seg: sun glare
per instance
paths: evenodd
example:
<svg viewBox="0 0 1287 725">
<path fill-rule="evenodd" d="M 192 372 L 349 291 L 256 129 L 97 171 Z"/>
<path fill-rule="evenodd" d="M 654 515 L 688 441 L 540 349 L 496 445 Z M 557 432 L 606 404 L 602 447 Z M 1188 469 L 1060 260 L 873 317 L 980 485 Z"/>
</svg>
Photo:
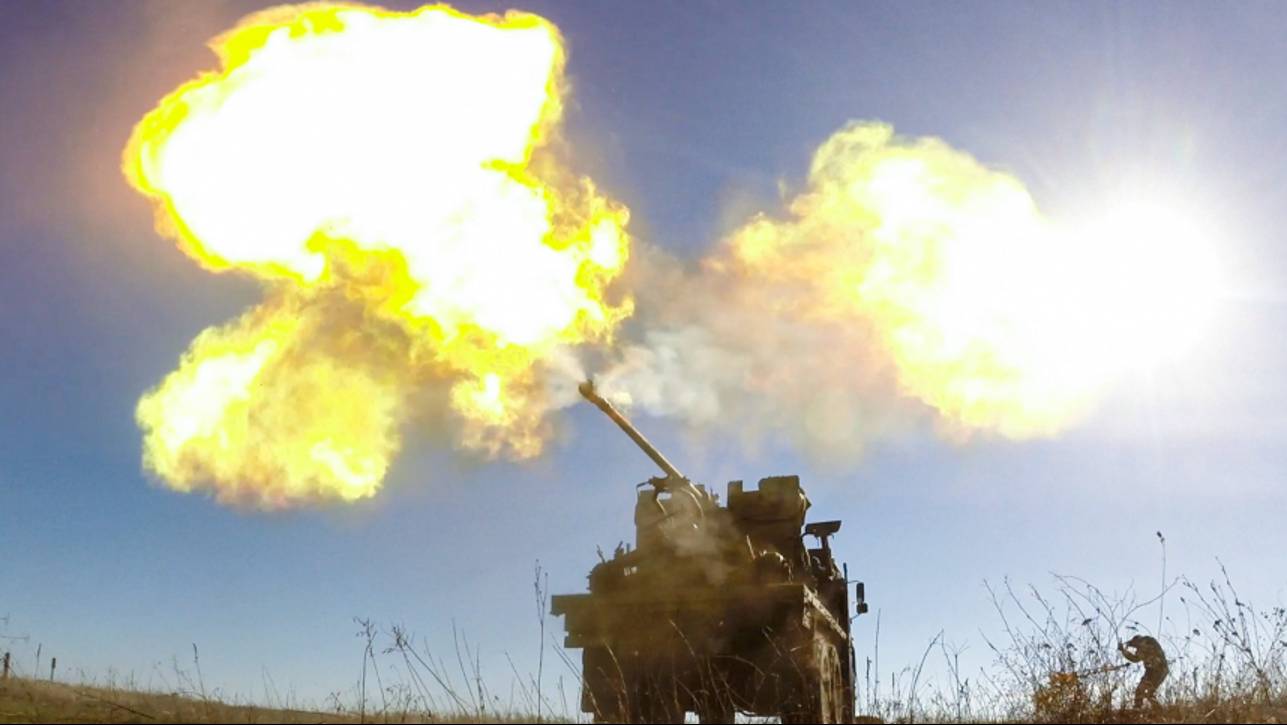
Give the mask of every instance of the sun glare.
<svg viewBox="0 0 1287 725">
<path fill-rule="evenodd" d="M 1094 288 L 1086 290 L 1086 299 L 1099 308 L 1095 316 L 1107 329 L 1107 342 L 1112 348 L 1111 353 L 1131 368 L 1150 367 L 1178 361 L 1200 345 L 1213 321 L 1217 299 L 1223 286 L 1222 266 L 1210 225 L 1189 206 L 1142 199 L 1120 201 L 1102 217 L 1093 220 L 1078 235 L 1091 253 L 1082 257 L 1096 267 L 1083 279 L 1092 280 Z"/>
</svg>

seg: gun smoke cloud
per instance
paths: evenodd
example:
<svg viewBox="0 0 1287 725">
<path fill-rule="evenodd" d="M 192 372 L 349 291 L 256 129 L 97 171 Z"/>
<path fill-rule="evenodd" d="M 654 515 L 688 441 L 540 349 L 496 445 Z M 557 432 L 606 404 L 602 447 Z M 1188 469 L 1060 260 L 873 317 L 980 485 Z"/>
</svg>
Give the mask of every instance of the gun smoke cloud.
<svg viewBox="0 0 1287 725">
<path fill-rule="evenodd" d="M 871 442 L 929 423 L 954 440 L 981 433 L 1019 439 L 1058 433 L 1086 413 L 1112 374 L 1113 348 L 1151 320 L 1131 313 L 1128 299 L 1090 290 L 1114 279 L 1101 248 L 1058 231 L 1042 216 L 1022 183 L 935 139 L 905 139 L 880 123 L 853 123 L 817 149 L 804 187 L 779 215 L 758 214 L 722 240 L 694 267 L 629 239 L 627 209 L 574 171 L 558 128 L 566 93 L 563 42 L 555 26 L 531 14 L 471 17 L 440 5 L 403 13 L 350 4 L 309 4 L 256 13 L 211 43 L 222 66 L 179 87 L 139 122 L 123 155 L 128 182 L 155 203 L 157 227 L 206 270 L 251 275 L 264 283 L 265 300 L 238 319 L 200 333 L 172 372 L 138 402 L 145 467 L 175 490 L 211 492 L 221 502 L 266 508 L 367 498 L 377 493 L 425 389 L 442 390 L 453 444 L 481 456 L 532 457 L 543 451 L 559 409 L 576 401 L 575 383 L 594 372 L 606 397 L 696 427 L 785 437 L 808 451 L 855 457 Z"/>
<path fill-rule="evenodd" d="M 606 290 L 628 258 L 627 210 L 568 169 L 553 143 L 562 109 L 564 50 L 557 29 L 539 17 L 520 13 L 472 18 L 439 5 L 403 14 L 354 5 L 314 4 L 259 12 L 211 43 L 223 67 L 182 85 L 139 122 L 124 154 L 124 172 L 132 185 L 155 201 L 158 229 L 208 270 L 246 273 L 263 280 L 269 300 L 236 321 L 201 333 L 172 374 L 142 398 L 136 415 L 144 434 L 144 465 L 173 488 L 210 490 L 222 501 L 273 508 L 318 499 L 352 500 L 374 495 L 400 442 L 409 391 L 426 380 L 448 381 L 457 444 L 486 454 L 526 457 L 540 453 L 549 403 L 537 375 L 541 362 L 560 346 L 607 340 L 630 308 L 629 300 L 607 301 Z"/>
<path fill-rule="evenodd" d="M 1144 205 L 1115 208 L 1081 228 L 1066 229 L 1043 216 L 1023 183 L 934 138 L 901 138 L 886 123 L 852 122 L 816 149 L 803 190 L 789 199 L 782 215 L 758 214 L 727 236 L 691 271 L 655 254 L 636 254 L 638 336 L 623 346 L 599 384 L 608 397 L 703 427 L 731 423 L 750 436 L 775 435 L 827 457 L 856 458 L 871 441 L 902 436 L 925 420 L 954 442 L 986 434 L 1019 440 L 1056 435 L 1081 420 L 1125 370 L 1183 351 L 1206 323 L 1219 287 L 1219 268 L 1201 231 L 1169 209 Z"/>
<path fill-rule="evenodd" d="M 759 214 L 723 240 L 693 273 L 657 261 L 640 289 L 661 293 L 639 299 L 640 316 L 652 316 L 640 343 L 625 347 L 616 366 L 602 378 L 602 388 L 621 402 L 638 404 L 653 413 L 675 415 L 701 425 L 729 416 L 746 425 L 798 438 L 797 444 L 843 455 L 855 455 L 869 439 L 903 434 L 915 418 L 936 418 L 941 430 L 955 438 L 981 430 L 1019 439 L 1055 433 L 1081 415 L 1104 378 L 1075 351 L 1079 320 L 1073 305 L 1084 295 L 1069 286 L 1056 258 L 1065 251 L 1021 183 L 934 139 L 900 139 L 887 124 L 857 122 L 836 133 L 816 151 L 805 189 L 790 200 L 782 217 Z"/>
</svg>

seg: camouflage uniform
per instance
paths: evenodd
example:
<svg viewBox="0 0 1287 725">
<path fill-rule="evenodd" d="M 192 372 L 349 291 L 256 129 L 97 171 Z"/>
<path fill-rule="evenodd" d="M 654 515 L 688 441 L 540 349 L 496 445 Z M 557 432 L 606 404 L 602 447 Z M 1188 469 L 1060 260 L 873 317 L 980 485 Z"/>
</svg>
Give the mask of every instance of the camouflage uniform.
<svg viewBox="0 0 1287 725">
<path fill-rule="evenodd" d="M 1165 653 L 1156 639 L 1145 635 L 1136 635 L 1123 645 L 1119 643 L 1119 649 L 1125 658 L 1132 662 L 1143 662 L 1145 671 L 1135 691 L 1134 698 L 1134 708 L 1140 708 L 1146 699 L 1158 706 L 1156 691 L 1168 675 L 1169 670 Z M 1133 648 L 1133 652 L 1127 648 Z"/>
</svg>

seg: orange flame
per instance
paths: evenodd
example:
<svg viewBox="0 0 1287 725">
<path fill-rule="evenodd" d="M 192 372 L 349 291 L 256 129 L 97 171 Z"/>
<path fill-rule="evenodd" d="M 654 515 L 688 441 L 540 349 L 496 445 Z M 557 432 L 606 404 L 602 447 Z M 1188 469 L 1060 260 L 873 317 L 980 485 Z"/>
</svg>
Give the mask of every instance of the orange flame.
<svg viewBox="0 0 1287 725">
<path fill-rule="evenodd" d="M 475 18 L 440 5 L 403 13 L 347 3 L 280 7 L 252 15 L 211 43 L 223 67 L 181 85 L 138 123 L 124 153 L 123 171 L 131 184 L 156 203 L 157 227 L 206 269 L 252 274 L 273 288 L 275 299 L 232 325 L 206 331 L 192 345 L 179 368 L 140 401 L 146 465 L 176 488 L 210 487 L 220 496 L 272 506 L 317 498 L 356 499 L 374 494 L 397 447 L 406 389 L 416 380 L 445 375 L 454 380 L 449 400 L 459 419 L 459 442 L 492 454 L 533 455 L 542 447 L 547 404 L 535 371 L 559 346 L 607 340 L 631 304 L 606 302 L 606 287 L 619 275 L 628 255 L 627 210 L 566 169 L 551 146 L 562 111 L 564 50 L 557 29 L 537 16 L 520 13 Z M 396 365 L 384 354 L 375 373 L 368 352 L 335 340 L 374 335 L 370 343 L 400 350 Z M 323 317 L 332 297 L 363 310 L 340 325 Z"/>
</svg>

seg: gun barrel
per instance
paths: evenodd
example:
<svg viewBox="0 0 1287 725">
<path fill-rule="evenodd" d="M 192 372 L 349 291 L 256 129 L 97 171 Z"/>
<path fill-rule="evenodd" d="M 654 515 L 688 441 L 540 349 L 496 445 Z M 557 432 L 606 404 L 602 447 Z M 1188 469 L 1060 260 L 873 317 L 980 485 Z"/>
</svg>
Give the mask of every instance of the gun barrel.
<svg viewBox="0 0 1287 725">
<path fill-rule="evenodd" d="M 597 393 L 592 381 L 587 380 L 579 385 L 579 391 L 586 399 L 600 409 L 620 427 L 670 478 L 682 479 L 687 478 L 659 451 L 618 411 L 605 399 Z"/>
</svg>

